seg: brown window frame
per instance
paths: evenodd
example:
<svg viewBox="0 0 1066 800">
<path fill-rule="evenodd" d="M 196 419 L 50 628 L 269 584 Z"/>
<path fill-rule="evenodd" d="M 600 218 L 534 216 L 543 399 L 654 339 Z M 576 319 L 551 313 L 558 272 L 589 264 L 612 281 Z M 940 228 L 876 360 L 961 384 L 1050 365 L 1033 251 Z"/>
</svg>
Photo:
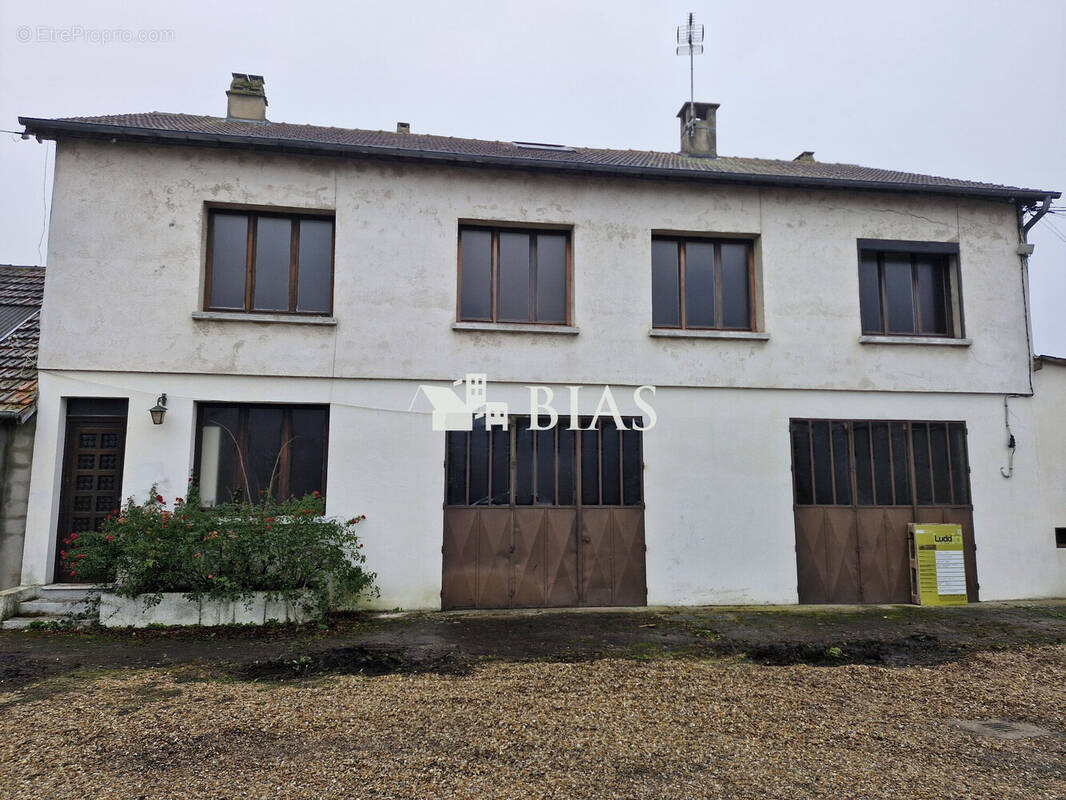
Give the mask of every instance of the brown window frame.
<svg viewBox="0 0 1066 800">
<path fill-rule="evenodd" d="M 282 450 L 289 450 L 288 444 L 291 439 L 292 412 L 296 410 L 324 410 L 321 485 L 320 493 L 325 498 L 327 489 L 330 406 L 326 404 L 302 404 L 215 402 L 206 401 L 196 403 L 194 462 L 193 478 L 199 484 L 202 452 L 202 437 L 205 409 L 232 408 L 238 410 L 238 426 L 234 434 L 238 451 L 247 457 L 248 413 L 252 408 L 279 408 L 283 411 L 281 436 Z M 278 487 L 275 499 L 283 500 L 289 496 L 291 483 L 292 454 L 290 450 L 288 458 L 278 459 Z M 259 502 L 259 498 L 245 498 L 252 504 Z M 219 498 L 216 503 L 225 503 L 231 500 Z"/>
<path fill-rule="evenodd" d="M 747 237 L 695 236 L 654 234 L 651 241 L 670 241 L 678 243 L 678 280 L 679 324 L 675 326 L 654 324 L 654 307 L 652 329 L 659 330 L 756 331 L 755 240 Z M 686 295 L 686 245 L 690 242 L 714 245 L 714 278 L 715 284 L 714 317 L 717 322 L 723 319 L 722 270 L 721 244 L 743 244 L 747 245 L 748 279 L 748 324 L 742 327 L 721 325 L 709 326 L 689 325 L 687 320 Z M 651 300 L 654 305 L 654 292 Z"/>
<path fill-rule="evenodd" d="M 627 429 L 605 430 L 605 422 L 614 420 L 608 416 L 598 417 L 594 425 L 591 416 L 579 417 L 579 430 L 569 430 L 570 417 L 562 415 L 557 425 L 542 431 L 533 431 L 530 454 L 530 488 L 532 503 L 517 502 L 518 477 L 517 438 L 520 422 L 530 422 L 530 415 L 510 415 L 507 430 L 493 428 L 487 440 L 486 461 L 488 476 L 485 484 L 490 490 L 487 503 L 471 497 L 471 432 L 451 431 L 445 434 L 445 460 L 444 507 L 535 509 L 540 508 L 645 508 L 643 431 L 636 430 L 632 425 L 642 417 L 625 416 L 621 418 Z M 604 503 L 604 437 L 611 434 L 617 436 L 618 503 Z M 538 480 L 540 433 L 551 434 L 553 467 L 551 493 L 554 502 L 541 503 Z M 560 433 L 563 429 L 569 432 L 573 449 L 571 494 L 573 502 L 560 504 Z M 585 501 L 583 441 L 586 435 L 595 435 L 596 465 L 596 502 Z M 508 462 L 507 485 L 503 491 L 496 492 L 493 453 L 496 432 L 507 438 L 508 446 Z M 638 497 L 627 496 L 625 449 L 624 439 L 626 435 L 635 436 L 637 443 Z M 462 439 L 464 451 L 461 484 L 452 485 L 451 443 Z M 450 496 L 454 487 L 463 497 L 464 501 L 453 501 Z M 475 424 L 484 425 L 484 420 L 478 420 Z"/>
<path fill-rule="evenodd" d="M 336 250 L 336 227 L 335 214 L 331 212 L 298 212 L 270 211 L 240 207 L 212 206 L 207 209 L 208 216 L 203 303 L 204 310 L 214 312 L 260 314 L 286 314 L 296 316 L 328 317 L 333 315 L 334 309 L 335 264 Z M 255 308 L 255 267 L 258 220 L 264 217 L 286 219 L 291 220 L 289 277 L 288 288 L 289 308 L 285 310 Z M 212 284 L 215 219 L 218 214 L 233 216 L 246 216 L 248 220 L 248 238 L 246 248 L 244 308 L 210 306 Z M 327 221 L 331 223 L 331 241 L 329 307 L 326 311 L 298 311 L 299 242 L 300 224 L 302 220 Z"/>
<path fill-rule="evenodd" d="M 518 325 L 573 326 L 573 307 L 572 284 L 573 271 L 572 240 L 572 229 L 537 226 L 518 226 L 475 224 L 459 224 L 457 240 L 458 261 L 457 272 L 456 316 L 457 322 L 476 322 L 506 325 Z M 500 233 L 515 233 L 530 235 L 529 305 L 531 312 L 527 320 L 499 319 L 499 237 Z M 565 236 L 565 322 L 535 320 L 537 305 L 537 258 L 536 242 L 539 234 Z M 464 317 L 462 311 L 463 262 L 462 247 L 462 233 L 467 230 L 491 233 L 491 256 L 490 279 L 491 317 Z"/>
<path fill-rule="evenodd" d="M 856 508 L 911 507 L 915 508 L 939 506 L 972 508 L 972 493 L 968 427 L 964 420 L 837 419 L 817 418 L 794 418 L 789 421 L 789 441 L 791 457 L 794 507 L 851 507 Z M 892 503 L 877 503 L 877 469 L 873 439 L 873 425 L 885 425 L 888 432 L 888 463 L 883 467 L 888 473 Z M 811 432 L 816 424 L 826 425 L 829 433 L 828 468 L 829 488 L 825 493 L 832 496 L 832 503 L 818 502 L 819 491 L 814 438 Z M 856 460 L 855 431 L 860 425 L 868 431 L 868 465 L 872 503 L 860 503 Z M 937 497 L 937 476 L 934 471 L 931 431 L 935 426 L 944 430 L 948 474 L 940 479 L 947 481 L 948 499 Z M 806 426 L 808 434 L 806 469 L 810 479 L 810 502 L 805 502 L 799 493 L 795 433 L 797 426 Z M 847 465 L 846 498 L 841 498 L 837 458 L 832 437 L 834 426 L 845 426 Z M 905 489 L 897 484 L 895 443 L 892 439 L 892 426 L 904 426 Z M 926 453 L 922 469 L 927 470 L 923 480 L 929 491 L 929 502 L 921 502 L 915 430 L 924 429 Z M 961 431 L 961 464 L 956 464 L 952 446 L 952 428 Z"/>
<path fill-rule="evenodd" d="M 860 331 L 863 336 L 912 337 L 951 339 L 964 337 L 961 278 L 959 266 L 959 246 L 953 243 L 859 239 L 858 244 L 858 271 L 860 286 Z M 885 255 L 909 256 L 911 267 L 913 332 L 893 332 L 888 330 L 888 302 L 885 281 Z M 945 328 L 943 332 L 921 332 L 921 299 L 918 289 L 917 259 L 934 257 L 941 262 L 945 286 Z M 868 254 L 876 257 L 878 273 L 879 310 L 882 327 L 878 330 L 867 329 L 863 322 L 862 295 L 862 274 L 864 257 Z"/>
</svg>

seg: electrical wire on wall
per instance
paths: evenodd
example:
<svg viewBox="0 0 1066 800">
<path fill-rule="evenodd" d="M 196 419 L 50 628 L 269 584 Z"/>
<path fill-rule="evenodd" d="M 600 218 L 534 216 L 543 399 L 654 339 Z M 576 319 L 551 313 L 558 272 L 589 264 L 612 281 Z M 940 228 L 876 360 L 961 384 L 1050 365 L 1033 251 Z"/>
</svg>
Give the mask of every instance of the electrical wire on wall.
<svg viewBox="0 0 1066 800">
<path fill-rule="evenodd" d="M 1009 417 L 1009 399 L 1012 397 L 1017 397 L 1022 395 L 1006 395 L 1004 398 L 1004 417 L 1008 438 L 1007 446 L 1008 450 L 1008 462 L 1006 468 L 1001 467 L 1000 473 L 1003 477 L 1008 479 L 1012 477 L 1014 467 L 1013 462 L 1016 449 L 1016 440 L 1011 428 Z"/>
</svg>

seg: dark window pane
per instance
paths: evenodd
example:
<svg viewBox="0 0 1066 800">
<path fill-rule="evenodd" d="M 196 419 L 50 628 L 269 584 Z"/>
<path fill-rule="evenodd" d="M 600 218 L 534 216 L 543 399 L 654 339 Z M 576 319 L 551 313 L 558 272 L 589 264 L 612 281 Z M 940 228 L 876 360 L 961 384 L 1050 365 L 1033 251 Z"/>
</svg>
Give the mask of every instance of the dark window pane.
<svg viewBox="0 0 1066 800">
<path fill-rule="evenodd" d="M 892 423 L 890 428 L 893 464 L 893 475 L 895 483 L 895 505 L 912 505 L 912 498 L 910 488 L 909 462 L 905 423 Z"/>
<path fill-rule="evenodd" d="M 498 295 L 498 319 L 505 321 L 530 321 L 530 268 L 529 257 L 530 239 L 529 234 L 501 232 L 499 236 Z"/>
<path fill-rule="evenodd" d="M 726 328 L 751 329 L 750 310 L 749 245 L 742 243 L 724 243 L 720 244 L 721 252 L 722 307 L 722 327 Z"/>
<path fill-rule="evenodd" d="M 942 424 L 933 424 L 929 426 L 930 445 L 932 457 L 932 465 L 934 489 L 934 503 L 939 504 L 951 504 L 951 478 L 948 459 L 948 439 L 946 426 Z"/>
<path fill-rule="evenodd" d="M 856 493 L 856 501 L 858 505 L 869 506 L 874 505 L 874 495 L 871 456 L 870 428 L 869 423 L 853 423 L 853 434 Z"/>
<path fill-rule="evenodd" d="M 297 311 L 329 313 L 331 303 L 331 286 L 333 235 L 333 222 L 329 220 L 309 220 L 305 219 L 300 221 L 298 269 L 298 282 Z"/>
<path fill-rule="evenodd" d="M 496 428 L 492 431 L 492 505 L 508 505 L 510 501 L 510 432 Z"/>
<path fill-rule="evenodd" d="M 553 505 L 555 501 L 555 429 L 536 431 L 536 505 Z"/>
<path fill-rule="evenodd" d="M 529 428 L 530 421 L 527 417 L 516 421 L 516 466 L 515 489 L 515 504 L 520 505 L 532 505 L 534 500 L 533 493 L 533 433 Z"/>
<path fill-rule="evenodd" d="M 713 328 L 716 324 L 714 307 L 715 287 L 714 262 L 714 245 L 710 243 L 690 241 L 686 243 L 685 256 L 685 310 L 687 327 Z"/>
<path fill-rule="evenodd" d="M 463 320 L 491 320 L 491 233 L 486 231 L 462 230 L 460 234 L 461 240 L 461 292 L 460 315 Z"/>
<path fill-rule="evenodd" d="M 851 496 L 851 457 L 847 426 L 844 422 L 833 422 L 832 427 L 832 438 L 834 473 L 834 479 L 836 490 L 836 505 L 850 505 L 852 501 Z"/>
<path fill-rule="evenodd" d="M 566 320 L 567 295 L 566 286 L 566 235 L 539 234 L 536 239 L 537 259 L 536 279 L 537 285 L 537 302 L 536 321 L 565 324 Z"/>
<path fill-rule="evenodd" d="M 878 263 L 876 253 L 863 251 L 861 260 L 859 277 L 860 285 L 860 307 L 862 328 L 862 332 L 875 334 L 884 332 L 881 314 L 881 299 Z"/>
<path fill-rule="evenodd" d="M 919 257 L 916 262 L 920 324 L 920 332 L 927 334 L 947 334 L 947 290 L 946 283 L 947 273 L 942 260 Z"/>
<path fill-rule="evenodd" d="M 602 449 L 601 472 L 601 497 L 603 505 L 621 505 L 621 489 L 620 484 L 621 470 L 619 432 L 613 420 L 601 420 L 601 439 Z"/>
<path fill-rule="evenodd" d="M 887 332 L 892 333 L 915 333 L 914 322 L 914 308 L 912 275 L 910 255 L 884 254 L 884 277 L 887 312 Z"/>
<path fill-rule="evenodd" d="M 793 471 L 796 501 L 797 505 L 813 505 L 813 494 L 810 458 L 810 439 L 809 422 L 792 422 Z"/>
<path fill-rule="evenodd" d="M 240 471 L 236 442 L 239 432 L 238 408 L 202 406 L 201 410 L 200 457 L 197 474 L 202 502 L 209 506 L 228 502 L 245 495 L 243 475 Z"/>
<path fill-rule="evenodd" d="M 557 427 L 558 435 L 558 505 L 573 505 L 575 501 L 575 433 L 571 431 L 562 423 Z"/>
<path fill-rule="evenodd" d="M 894 505 L 892 485 L 892 464 L 890 450 L 890 440 L 888 423 L 882 422 L 871 423 L 874 470 L 875 504 L 879 506 Z"/>
<path fill-rule="evenodd" d="M 966 505 L 970 503 L 968 478 L 969 472 L 966 449 L 966 438 L 965 425 L 958 423 L 954 423 L 949 425 L 950 451 L 952 466 L 954 496 L 952 501 L 957 505 Z"/>
<path fill-rule="evenodd" d="M 927 426 L 923 424 L 912 424 L 912 436 L 915 479 L 915 490 L 917 505 L 931 505 L 933 501 L 932 482 L 930 472 L 928 434 Z"/>
<path fill-rule="evenodd" d="M 282 445 L 282 432 L 283 410 L 279 407 L 249 407 L 247 411 L 245 459 L 250 489 L 254 502 L 266 496 L 278 497 L 281 465 L 279 457 Z"/>
<path fill-rule="evenodd" d="M 581 461 L 581 495 L 582 503 L 586 505 L 600 505 L 599 489 L 600 485 L 599 474 L 599 432 L 594 429 L 580 431 Z M 588 421 L 584 419 L 580 423 L 583 428 L 587 427 Z"/>
<path fill-rule="evenodd" d="M 259 217 L 256 224 L 256 243 L 254 277 L 254 309 L 259 310 L 287 311 L 289 307 L 289 286 L 291 255 L 291 238 L 292 220 L 285 218 Z"/>
<path fill-rule="evenodd" d="M 642 476 L 641 435 L 640 431 L 628 430 L 622 433 L 622 457 L 623 505 L 630 506 L 640 505 L 642 501 Z"/>
<path fill-rule="evenodd" d="M 678 242 L 665 240 L 652 240 L 652 289 L 653 327 L 676 327 L 680 326 Z"/>
<path fill-rule="evenodd" d="M 813 450 L 815 485 L 815 502 L 819 505 L 832 505 L 834 501 L 833 494 L 833 481 L 831 465 L 831 456 L 829 428 L 828 423 L 823 421 L 816 421 L 811 424 L 811 433 Z"/>
<path fill-rule="evenodd" d="M 245 287 L 247 262 L 248 219 L 247 215 L 215 214 L 211 217 L 212 227 L 211 281 L 209 301 L 210 308 L 245 309 Z"/>
<path fill-rule="evenodd" d="M 446 492 L 448 505 L 466 505 L 466 467 L 467 433 L 460 431 L 450 431 L 446 433 L 447 449 L 447 485 Z"/>
<path fill-rule="evenodd" d="M 470 435 L 469 460 L 469 505 L 485 505 L 489 499 L 489 433 L 485 428 L 484 419 L 474 420 L 474 425 Z"/>
<path fill-rule="evenodd" d="M 326 433 L 328 422 L 328 409 L 302 409 L 298 408 L 291 411 L 291 440 L 289 446 L 291 453 L 290 481 L 287 493 L 300 497 L 315 491 L 324 492 L 326 488 L 323 483 L 324 465 L 326 461 Z"/>
</svg>

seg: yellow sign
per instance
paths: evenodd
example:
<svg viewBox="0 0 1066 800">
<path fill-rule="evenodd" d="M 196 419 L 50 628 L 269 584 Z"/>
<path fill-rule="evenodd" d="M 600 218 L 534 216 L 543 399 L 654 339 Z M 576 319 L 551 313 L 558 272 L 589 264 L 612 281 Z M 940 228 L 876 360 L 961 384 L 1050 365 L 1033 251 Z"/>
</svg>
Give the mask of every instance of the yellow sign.
<svg viewBox="0 0 1066 800">
<path fill-rule="evenodd" d="M 912 596 L 915 603 L 923 605 L 954 605 L 967 603 L 966 580 L 962 526 L 957 524 L 910 524 L 909 528 L 911 536 L 911 564 Z"/>
</svg>

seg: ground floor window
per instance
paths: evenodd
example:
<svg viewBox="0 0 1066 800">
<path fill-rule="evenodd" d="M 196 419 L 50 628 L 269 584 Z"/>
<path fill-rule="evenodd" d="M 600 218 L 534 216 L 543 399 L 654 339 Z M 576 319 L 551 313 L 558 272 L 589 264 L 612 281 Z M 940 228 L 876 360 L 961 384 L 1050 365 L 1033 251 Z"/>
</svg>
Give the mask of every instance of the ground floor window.
<svg viewBox="0 0 1066 800">
<path fill-rule="evenodd" d="M 856 421 L 836 420 L 792 420 L 791 425 L 795 501 L 797 505 L 892 506 L 966 505 L 970 504 L 965 422 Z"/>
<path fill-rule="evenodd" d="M 315 492 L 325 493 L 329 411 L 328 406 L 244 404 L 209 404 L 198 405 L 197 414 L 195 475 L 205 505 L 244 500 L 258 502 L 265 497 L 284 498 Z"/>
<path fill-rule="evenodd" d="M 535 506 L 641 506 L 643 502 L 641 434 L 633 428 L 631 419 L 622 419 L 628 430 L 620 430 L 612 418 L 599 418 L 594 425 L 591 418 L 580 418 L 578 431 L 569 430 L 567 417 L 562 417 L 558 425 L 548 430 L 531 430 L 529 417 L 511 417 L 507 430 L 486 430 L 483 420 L 476 420 L 472 432 L 452 431 L 447 434 L 447 472 L 446 501 L 448 505 Z"/>
</svg>

